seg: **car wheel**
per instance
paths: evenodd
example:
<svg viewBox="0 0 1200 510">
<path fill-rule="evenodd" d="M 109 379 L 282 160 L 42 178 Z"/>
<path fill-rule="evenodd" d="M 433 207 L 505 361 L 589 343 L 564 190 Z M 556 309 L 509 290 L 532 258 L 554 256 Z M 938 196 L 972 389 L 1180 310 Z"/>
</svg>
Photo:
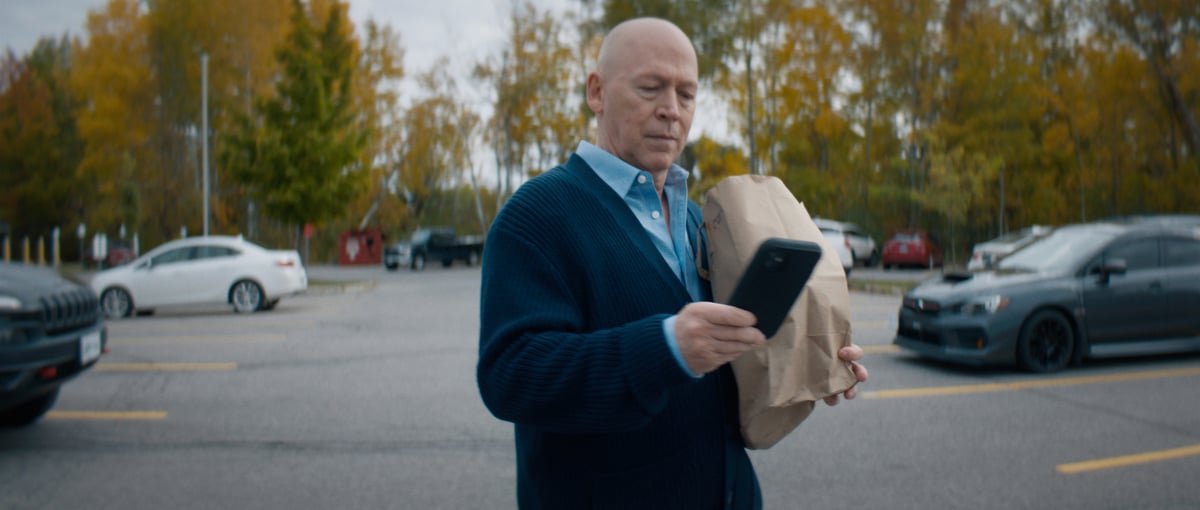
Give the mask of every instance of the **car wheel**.
<svg viewBox="0 0 1200 510">
<path fill-rule="evenodd" d="M 255 282 L 248 280 L 240 280 L 234 284 L 230 291 L 229 300 L 237 313 L 252 313 L 262 308 L 265 302 L 264 295 L 260 286 Z"/>
<path fill-rule="evenodd" d="M 0 412 L 0 427 L 7 428 L 17 428 L 31 425 L 43 416 L 47 411 L 53 407 L 59 392 L 58 387 L 52 391 L 9 409 Z"/>
<path fill-rule="evenodd" d="M 398 264 L 392 263 L 387 263 L 389 264 L 385 264 L 385 268 L 389 271 L 394 271 L 398 269 Z"/>
<path fill-rule="evenodd" d="M 470 251 L 467 256 L 466 265 L 469 266 L 474 266 L 478 264 L 480 255 L 477 251 Z"/>
<path fill-rule="evenodd" d="M 1070 363 L 1075 346 L 1075 337 L 1073 329 L 1067 318 L 1057 311 L 1049 310 L 1042 310 L 1031 316 L 1022 327 L 1017 351 L 1018 363 L 1026 370 L 1037 373 L 1046 373 L 1060 371 Z"/>
<path fill-rule="evenodd" d="M 412 271 L 420 271 L 424 269 L 426 261 L 424 254 L 417 254 L 413 256 L 411 267 Z"/>
<path fill-rule="evenodd" d="M 114 287 L 107 289 L 101 294 L 100 305 L 106 318 L 111 319 L 117 319 L 129 317 L 133 311 L 132 300 L 128 292 L 121 288 Z"/>
</svg>

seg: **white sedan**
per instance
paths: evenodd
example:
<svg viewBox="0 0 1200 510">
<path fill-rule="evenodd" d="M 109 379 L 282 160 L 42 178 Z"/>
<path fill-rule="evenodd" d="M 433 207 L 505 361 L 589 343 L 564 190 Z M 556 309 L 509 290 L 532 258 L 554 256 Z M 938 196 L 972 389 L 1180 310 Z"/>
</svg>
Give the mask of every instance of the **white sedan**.
<svg viewBox="0 0 1200 510">
<path fill-rule="evenodd" d="M 136 312 L 150 312 L 157 307 L 229 303 L 236 312 L 243 313 L 273 309 L 282 297 L 298 294 L 307 289 L 307 276 L 299 255 L 295 250 L 269 250 L 238 237 L 206 236 L 174 240 L 161 245 L 126 265 L 99 272 L 91 279 L 90 286 L 99 297 L 102 310 L 108 318 L 128 317 Z"/>
<path fill-rule="evenodd" d="M 844 231 L 838 228 L 832 228 L 827 225 L 823 225 L 818 222 L 818 227 L 839 257 L 841 264 L 847 276 L 849 276 L 854 266 L 854 260 L 853 253 L 850 242 Z"/>
</svg>

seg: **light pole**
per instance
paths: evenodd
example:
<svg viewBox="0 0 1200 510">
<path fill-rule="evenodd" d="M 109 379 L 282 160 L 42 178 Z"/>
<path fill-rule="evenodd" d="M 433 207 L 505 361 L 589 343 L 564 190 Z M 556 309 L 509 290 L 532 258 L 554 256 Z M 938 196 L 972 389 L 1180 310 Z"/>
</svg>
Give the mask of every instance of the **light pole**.
<svg viewBox="0 0 1200 510">
<path fill-rule="evenodd" d="M 210 192 L 208 152 L 208 126 L 207 103 L 207 90 L 208 56 L 206 52 L 200 54 L 202 88 L 201 86 L 202 101 L 201 138 L 202 158 L 202 176 L 203 198 L 202 202 L 203 220 L 203 236 L 209 236 L 209 196 Z"/>
</svg>

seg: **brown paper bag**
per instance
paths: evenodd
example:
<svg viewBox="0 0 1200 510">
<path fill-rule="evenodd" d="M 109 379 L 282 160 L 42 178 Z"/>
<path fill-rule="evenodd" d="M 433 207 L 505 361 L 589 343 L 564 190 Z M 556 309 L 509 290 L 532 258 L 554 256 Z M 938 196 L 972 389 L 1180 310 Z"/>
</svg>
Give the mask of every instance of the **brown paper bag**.
<svg viewBox="0 0 1200 510">
<path fill-rule="evenodd" d="M 731 363 L 738 386 L 741 433 L 748 448 L 768 449 L 797 427 L 813 411 L 816 400 L 844 392 L 857 382 L 849 363 L 837 358 L 837 350 L 851 342 L 849 297 L 846 276 L 837 254 L 825 239 L 805 208 L 777 177 L 741 175 L 726 178 L 709 191 L 702 209 L 707 238 L 708 275 L 716 302 L 726 303 L 758 246 L 768 237 L 781 237 L 815 242 L 822 247 L 822 256 L 809 281 L 778 332 L 764 344 Z"/>
</svg>

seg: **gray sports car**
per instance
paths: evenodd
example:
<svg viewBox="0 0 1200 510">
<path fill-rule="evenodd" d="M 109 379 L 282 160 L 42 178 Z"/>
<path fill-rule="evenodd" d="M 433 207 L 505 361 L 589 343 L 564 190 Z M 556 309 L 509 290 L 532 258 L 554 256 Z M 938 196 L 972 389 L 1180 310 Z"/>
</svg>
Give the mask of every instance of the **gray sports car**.
<svg viewBox="0 0 1200 510">
<path fill-rule="evenodd" d="M 1085 358 L 1167 353 L 1200 350 L 1200 223 L 1143 217 L 1120 221 L 1065 226 L 1000 262 L 995 271 L 947 275 L 924 282 L 904 296 L 894 343 L 924 356 L 971 365 L 1014 364 L 1034 372 L 1054 372 Z"/>
</svg>

